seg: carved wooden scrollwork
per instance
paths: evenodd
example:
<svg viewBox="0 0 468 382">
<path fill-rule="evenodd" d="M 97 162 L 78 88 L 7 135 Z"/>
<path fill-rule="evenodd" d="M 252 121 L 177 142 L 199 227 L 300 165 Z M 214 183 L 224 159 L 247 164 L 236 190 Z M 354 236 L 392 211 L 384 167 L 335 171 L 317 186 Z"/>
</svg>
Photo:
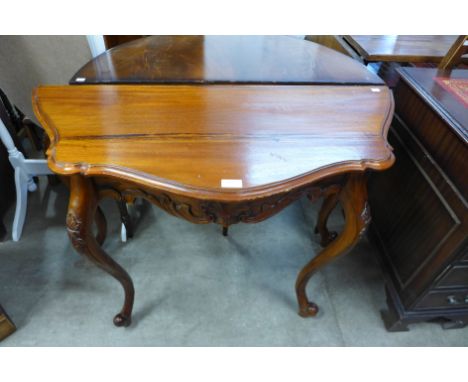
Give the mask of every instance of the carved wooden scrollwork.
<svg viewBox="0 0 468 382">
<path fill-rule="evenodd" d="M 227 226 L 241 222 L 246 223 L 254 223 L 262 221 L 277 213 L 298 199 L 305 194 L 306 194 L 313 191 L 309 189 L 301 189 L 292 191 L 282 194 L 255 201 L 245 202 L 241 204 L 237 203 L 233 204 L 228 203 L 210 202 L 201 203 L 201 208 L 205 214 L 211 221 L 224 226 Z M 313 187 L 314 193 L 321 193 L 324 191 L 319 187 Z"/>
<path fill-rule="evenodd" d="M 68 235 L 73 246 L 79 253 L 84 253 L 86 248 L 85 236 L 83 232 L 85 228 L 82 220 L 78 217 L 72 212 L 68 212 L 66 219 L 66 224 Z"/>
<path fill-rule="evenodd" d="M 306 194 L 310 199 L 316 199 L 335 190 L 341 185 L 326 183 L 319 185 L 304 187 L 264 198 L 241 202 L 230 202 L 206 201 L 153 190 L 149 191 L 140 187 L 133 187 L 129 184 L 122 185 L 122 183 L 102 182 L 99 186 L 100 197 L 110 196 L 117 199 L 132 197 L 143 198 L 174 216 L 199 224 L 216 223 L 224 227 L 241 222 L 248 223 L 253 223 L 262 221 L 277 213 Z"/>
<path fill-rule="evenodd" d="M 369 204 L 366 200 L 364 207 L 360 215 L 360 219 L 362 223 L 362 228 L 359 233 L 359 238 L 363 236 L 367 228 L 371 221 L 371 213 Z"/>
</svg>

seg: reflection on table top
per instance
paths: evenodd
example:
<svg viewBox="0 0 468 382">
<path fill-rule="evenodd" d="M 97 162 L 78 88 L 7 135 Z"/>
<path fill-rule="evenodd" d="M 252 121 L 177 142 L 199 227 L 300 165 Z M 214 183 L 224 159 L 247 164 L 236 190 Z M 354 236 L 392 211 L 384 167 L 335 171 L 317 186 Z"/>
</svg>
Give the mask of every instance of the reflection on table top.
<svg viewBox="0 0 468 382">
<path fill-rule="evenodd" d="M 332 84 L 338 83 L 351 84 L 383 84 L 381 79 L 358 62 L 335 51 L 311 42 L 288 36 L 150 36 L 114 47 L 89 62 L 72 77 L 69 84 L 116 83 L 247 83 L 305 84 L 309 83 Z"/>
</svg>

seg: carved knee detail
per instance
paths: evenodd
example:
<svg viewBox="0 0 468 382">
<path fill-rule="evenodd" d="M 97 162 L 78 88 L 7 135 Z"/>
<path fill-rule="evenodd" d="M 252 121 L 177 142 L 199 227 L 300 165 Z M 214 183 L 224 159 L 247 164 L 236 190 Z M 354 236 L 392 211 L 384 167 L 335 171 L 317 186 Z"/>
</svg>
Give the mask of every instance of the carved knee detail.
<svg viewBox="0 0 468 382">
<path fill-rule="evenodd" d="M 72 212 L 67 212 L 66 223 L 68 235 L 73 246 L 78 252 L 83 253 L 86 251 L 87 246 L 85 238 L 86 236 L 85 228 L 82 220 L 78 217 Z"/>
</svg>

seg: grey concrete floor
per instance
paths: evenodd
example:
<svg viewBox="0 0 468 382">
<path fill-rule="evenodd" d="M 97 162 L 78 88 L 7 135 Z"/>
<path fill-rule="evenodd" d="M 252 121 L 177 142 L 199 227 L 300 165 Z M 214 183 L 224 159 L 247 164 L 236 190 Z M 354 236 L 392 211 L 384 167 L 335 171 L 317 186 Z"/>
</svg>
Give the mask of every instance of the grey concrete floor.
<svg viewBox="0 0 468 382">
<path fill-rule="evenodd" d="M 312 233 L 318 204 L 312 205 L 306 200 L 299 201 L 267 221 L 253 225 L 239 224 L 231 227 L 228 238 L 223 237 L 218 225 L 195 225 L 173 217 L 147 204 L 142 205 L 143 216 L 139 220 L 135 237 L 126 243 L 120 241 L 117 209 L 113 201 L 105 201 L 103 207 L 108 218 L 109 230 L 104 247 L 132 276 L 136 290 L 133 323 L 130 328 L 115 328 L 112 323 L 113 316 L 120 309 L 123 297 L 121 288 L 116 281 L 74 252 L 68 240 L 64 227 L 68 191 L 62 186 L 49 188 L 43 180 L 40 191 L 29 195 L 28 215 L 21 242 L 0 242 L 0 302 L 18 327 L 17 332 L 1 342 L 0 346 L 468 346 L 468 329 L 443 331 L 437 323 L 412 324 L 410 332 L 386 333 L 379 311 L 386 308 L 382 274 L 375 258 L 375 250 L 365 239 L 356 246 L 352 252 L 314 275 L 308 286 L 308 293 L 321 309 L 317 317 L 304 319 L 298 316 L 294 288 L 297 273 L 319 249 L 318 240 Z M 339 230 L 342 223 L 340 213 L 334 212 L 330 226 Z"/>
</svg>

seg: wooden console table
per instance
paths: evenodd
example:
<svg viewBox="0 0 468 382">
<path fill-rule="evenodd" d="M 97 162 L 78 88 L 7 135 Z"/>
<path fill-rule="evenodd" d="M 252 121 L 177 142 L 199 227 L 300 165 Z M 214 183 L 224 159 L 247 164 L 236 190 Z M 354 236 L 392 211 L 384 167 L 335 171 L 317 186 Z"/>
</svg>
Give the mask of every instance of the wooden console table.
<svg viewBox="0 0 468 382">
<path fill-rule="evenodd" d="M 67 219 L 68 234 L 75 249 L 119 281 L 125 292 L 124 306 L 114 319 L 115 326 L 130 325 L 134 296 L 132 278 L 101 247 L 105 238 L 106 222 L 97 204 L 101 198 L 143 197 L 169 213 L 195 223 L 216 223 L 226 227 L 239 222 L 254 223 L 267 219 L 305 194 L 312 200 L 325 196 L 317 226 L 325 248 L 302 269 L 297 277 L 296 290 L 300 316 L 314 316 L 319 309 L 306 295 L 306 284 L 314 272 L 351 248 L 363 233 L 370 219 L 365 180 L 366 170 L 384 170 L 392 165 L 394 157 L 385 139 L 393 113 L 393 98 L 389 89 L 363 66 L 326 48 L 307 42 L 282 37 L 222 38 L 211 36 L 191 39 L 212 53 L 189 55 L 194 44 L 186 44 L 186 37 L 164 38 L 169 57 L 176 50 L 171 59 L 185 57 L 191 66 L 177 61 L 179 69 L 162 77 L 147 57 L 152 57 L 146 48 L 133 58 L 147 63 L 136 70 L 130 65 L 127 73 L 115 69 L 105 80 L 120 85 L 47 86 L 34 89 L 33 100 L 35 113 L 46 130 L 51 142 L 47 153 L 50 169 L 69 178 L 71 190 Z M 98 62 L 109 61 L 124 47 L 163 43 L 153 38 L 147 38 L 116 47 L 87 65 L 73 79 L 86 78 L 80 83 L 98 81 L 88 69 Z M 232 49 L 232 43 L 237 41 L 237 50 L 254 53 L 262 46 L 268 54 L 234 55 L 238 60 L 232 66 L 215 65 L 214 57 L 224 60 L 218 49 Z M 328 215 L 339 201 L 346 217 L 344 229 L 337 238 L 326 227 Z M 288 40 L 294 52 L 281 68 L 272 61 L 261 68 L 256 65 L 267 57 L 275 57 L 276 48 L 286 49 Z M 190 72 L 194 75 L 185 83 L 203 83 L 198 85 L 179 84 Z M 301 78 L 290 68 L 301 67 Z M 95 237 L 92 229 L 95 222 L 99 231 Z M 333 69 L 343 67 L 334 77 Z M 140 86 L 141 81 L 154 83 Z M 205 67 L 203 72 L 192 68 Z M 177 42 L 186 46 L 184 51 Z"/>
</svg>

